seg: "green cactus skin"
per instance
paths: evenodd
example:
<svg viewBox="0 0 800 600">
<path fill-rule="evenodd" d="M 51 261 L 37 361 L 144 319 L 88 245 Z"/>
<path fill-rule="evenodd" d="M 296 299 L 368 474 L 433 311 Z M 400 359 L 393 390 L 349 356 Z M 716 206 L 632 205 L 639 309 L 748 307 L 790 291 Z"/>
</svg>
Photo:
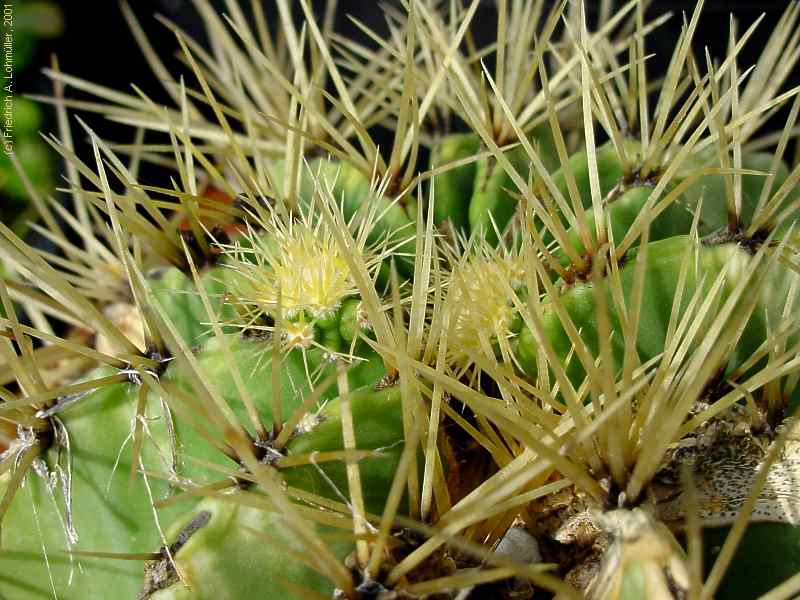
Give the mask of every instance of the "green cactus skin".
<svg viewBox="0 0 800 600">
<path fill-rule="evenodd" d="M 576 186 L 584 207 L 588 208 L 592 206 L 592 202 L 588 156 L 586 151 L 578 151 L 569 157 L 568 164 L 559 168 L 553 175 L 554 183 L 565 198 L 570 198 L 567 180 L 567 172 L 571 173 L 575 180 Z M 597 148 L 595 156 L 600 187 L 601 198 L 603 198 L 613 190 L 623 178 L 624 173 L 622 164 L 615 147 L 610 142 Z M 641 150 L 638 142 L 631 140 L 625 140 L 625 149 L 629 156 L 634 157 Z"/>
<path fill-rule="evenodd" d="M 364 459 L 360 466 L 365 505 L 369 512 L 381 514 L 402 449 L 403 431 L 400 391 L 397 386 L 378 391 L 369 386 L 353 393 L 350 399 L 358 448 L 364 450 L 380 449 L 380 456 Z M 320 421 L 313 430 L 294 437 L 287 446 L 287 455 L 342 449 L 341 403 L 335 399 L 328 403 L 318 416 Z M 340 493 L 348 498 L 345 465 L 341 462 L 331 462 L 321 466 L 336 487 L 335 491 L 313 465 L 298 467 L 285 471 L 285 479 L 290 485 L 338 500 Z"/>
<path fill-rule="evenodd" d="M 616 195 L 605 202 L 604 218 L 612 225 L 607 237 L 617 243 L 621 242 L 651 196 L 653 190 L 651 186 L 638 185 L 622 190 Z M 655 241 L 690 233 L 692 222 L 692 213 L 680 202 L 671 202 L 650 224 L 649 239 Z M 586 255 L 587 251 L 575 230 L 570 229 L 567 233 L 567 242 L 582 255 Z M 597 236 L 594 211 L 589 207 L 582 216 L 595 243 L 597 243 Z M 560 247 L 556 253 L 560 263 L 566 268 L 571 262 Z"/>
<path fill-rule="evenodd" d="M 286 547 L 303 556 L 304 551 L 280 515 L 257 508 L 236 505 L 221 499 L 209 498 L 202 501 L 195 510 L 175 523 L 167 536 L 173 541 L 195 517 L 209 515 L 209 520 L 190 535 L 185 544 L 173 554 L 173 558 L 189 587 L 178 580 L 159 590 L 152 586 L 152 594 L 139 596 L 153 600 L 187 600 L 236 599 L 268 596 L 297 600 L 304 596 L 285 585 L 284 581 L 321 594 L 331 594 L 331 584 L 327 579 L 282 550 Z M 335 555 L 342 559 L 351 551 L 352 543 L 334 541 L 330 544 Z M 331 533 L 331 528 L 317 526 L 318 534 Z"/>
<path fill-rule="evenodd" d="M 696 207 L 700 205 L 701 197 L 703 201 L 700 220 L 700 235 L 707 235 L 726 226 L 728 217 L 727 212 L 725 178 L 721 175 L 705 175 L 694 182 L 683 193 L 689 207 Z M 741 179 L 742 203 L 741 219 L 743 227 L 750 224 L 766 181 L 766 175 L 743 175 Z M 742 168 L 770 173 L 772 169 L 773 157 L 771 153 L 751 153 L 743 152 L 742 157 Z M 781 161 L 775 174 L 771 189 L 773 193 L 778 190 L 788 177 L 789 171 L 786 165 Z M 791 192 L 783 204 L 788 204 L 796 194 Z M 698 160 L 703 160 L 704 156 L 702 153 Z"/>
<path fill-rule="evenodd" d="M 201 298 L 191 278 L 175 267 L 161 271 L 157 271 L 151 274 L 150 279 L 151 290 L 189 347 L 200 347 L 210 336 L 209 326 L 205 324 L 209 319 Z M 229 270 L 222 267 L 216 267 L 204 275 L 202 279 L 205 291 L 214 311 L 218 314 L 218 319 L 223 323 L 232 321 L 235 313 L 230 304 L 224 302 L 227 289 L 226 281 Z"/>
<path fill-rule="evenodd" d="M 339 333 L 344 341 L 350 343 L 357 335 L 359 331 L 363 329 L 363 325 L 360 322 L 359 312 L 361 309 L 361 301 L 357 298 L 351 298 L 344 301 L 340 312 Z"/>
<path fill-rule="evenodd" d="M 478 162 L 472 196 L 469 203 L 469 216 L 470 232 L 481 236 L 491 245 L 496 245 L 498 241 L 497 231 L 502 232 L 517 210 L 517 200 L 509 194 L 517 189 L 511 177 L 494 158 L 488 158 Z M 557 155 L 549 128 L 541 126 L 528 133 L 529 141 L 538 147 L 539 156 L 546 167 L 554 168 L 557 163 Z M 523 145 L 518 145 L 507 153 L 508 160 L 523 179 L 527 181 L 531 167 L 530 160 Z"/>
<path fill-rule="evenodd" d="M 475 162 L 455 168 L 433 178 L 435 189 L 434 221 L 438 226 L 447 220 L 459 231 L 465 234 L 469 234 L 469 202 L 472 196 L 477 166 Z M 472 156 L 478 152 L 481 145 L 480 138 L 473 134 L 456 134 L 447 137 L 436 147 L 431 157 L 431 168 L 439 167 L 452 162 Z"/>
<path fill-rule="evenodd" d="M 148 553 L 161 544 L 149 495 L 139 479 L 131 483 L 131 431 L 136 408 L 136 393 L 128 383 L 120 383 L 91 393 L 58 415 L 69 435 L 72 464 L 72 516 L 79 542 L 71 548 L 78 551 L 131 552 Z M 109 561 L 103 558 L 76 556 L 71 584 L 69 556 L 64 553 L 68 546 L 63 519 L 64 509 L 59 485 L 53 493 L 58 503 L 58 512 L 44 481 L 38 476 L 29 475 L 25 487 L 18 490 L 3 523 L 0 559 L 0 595 L 20 600 L 52 598 L 50 576 L 59 596 L 62 600 L 104 597 L 111 588 L 121 597 L 134 598 L 141 584 L 141 563 L 137 561 Z M 164 418 L 147 421 L 152 443 L 143 445 L 142 465 L 154 471 L 165 472 L 165 465 L 154 450 L 155 443 L 168 454 L 169 444 Z M 157 478 L 150 478 L 151 491 L 155 500 L 165 496 L 168 485 Z M 158 517 L 166 525 L 182 513 L 184 508 L 160 510 Z M 43 457 L 51 471 L 58 462 L 58 449 L 52 446 Z M 0 481 L 0 489 L 4 494 L 8 480 L 8 471 Z M 161 416 L 157 407 L 148 407 L 147 416 Z M 49 569 L 42 556 L 43 548 L 47 551 Z M 108 371 L 92 375 L 109 375 Z"/>
<path fill-rule="evenodd" d="M 243 598 L 252 596 L 254 590 L 272 590 L 287 599 L 299 599 L 304 596 L 280 588 L 279 581 L 286 580 L 321 593 L 332 593 L 331 583 L 266 540 L 273 537 L 278 543 L 302 554 L 303 550 L 279 515 L 217 499 L 203 500 L 191 514 L 173 526 L 169 539 L 173 541 L 189 521 L 202 511 L 209 511 L 212 516 L 208 524 L 197 531 L 174 557 L 192 591 L 177 581 L 168 588 L 153 595 L 152 599 L 213 598 Z M 352 393 L 351 406 L 359 449 L 381 449 L 380 456 L 366 458 L 359 463 L 366 509 L 378 514 L 382 509 L 402 451 L 403 432 L 399 388 L 393 387 L 377 392 L 370 387 Z M 348 497 L 347 480 L 343 463 L 325 463 L 317 467 L 310 465 L 282 470 L 281 474 L 288 485 L 338 501 Z M 334 398 L 320 413 L 315 428 L 292 438 L 284 451 L 287 456 L 342 449 L 342 432 L 339 400 Z M 338 542 L 332 550 L 341 559 L 352 550 L 352 543 Z M 316 526 L 321 533 L 330 529 Z M 254 571 L 250 565 L 260 565 Z"/>
<path fill-rule="evenodd" d="M 800 570 L 800 527 L 794 527 L 781 523 L 750 523 L 737 551 L 733 562 L 727 571 L 716 597 L 722 600 L 741 598 L 757 598 L 783 582 Z M 711 568 L 729 531 L 727 527 L 705 529 L 703 535 L 705 565 Z"/>
<path fill-rule="evenodd" d="M 637 350 L 643 363 L 662 352 L 681 267 L 693 242 L 689 237 L 677 236 L 648 244 L 644 289 L 638 332 Z M 748 273 L 748 263 L 752 256 L 734 243 L 700 246 L 698 254 L 699 271 L 689 270 L 682 300 L 684 310 L 702 279 L 704 291 L 710 290 L 713 281 L 727 263 L 735 264 L 726 280 L 725 290 L 718 301 L 720 305 L 731 291 L 740 277 Z M 777 266 L 770 277 L 771 285 L 765 287 L 759 307 L 755 310 L 737 348 L 732 351 L 727 369 L 728 373 L 735 368 L 758 347 L 766 331 L 763 314 L 765 309 L 774 317 L 781 309 L 788 295 L 788 272 Z M 595 291 L 592 285 L 576 284 L 568 289 L 561 298 L 562 303 L 578 329 L 582 331 L 581 337 L 592 352 L 598 353 Z M 572 346 L 558 315 L 547 308 L 546 300 L 543 304 L 542 326 L 546 337 L 564 362 Z M 536 376 L 536 343 L 534 333 L 526 325 L 519 335 L 518 350 L 521 363 L 530 376 Z M 635 251 L 619 271 L 625 296 L 629 303 L 634 280 Z M 576 387 L 585 376 L 585 371 L 579 361 L 573 359 L 565 370 Z M 618 342 L 611 341 L 617 366 L 621 364 L 623 346 Z M 620 331 L 619 321 L 611 309 L 612 330 Z M 613 299 L 608 295 L 608 307 L 614 307 Z"/>
<path fill-rule="evenodd" d="M 129 483 L 131 434 L 136 392 L 131 384 L 120 384 L 92 393 L 59 415 L 69 433 L 73 461 L 72 510 L 79 543 L 72 549 L 86 551 L 149 552 L 160 545 L 149 496 L 139 480 Z M 61 598 L 97 597 L 112 584 L 123 597 L 133 597 L 141 585 L 141 564 L 134 561 L 108 563 L 99 558 L 77 557 L 83 571 L 76 570 L 72 584 L 68 585 L 70 565 L 62 552 L 67 546 L 64 531 L 41 479 L 33 476 L 14 499 L 2 530 L 4 551 L 0 557 L 5 573 L 15 573 L 0 580 L 0 592 L 15 598 L 49 597 L 48 576 L 41 555 L 41 544 L 47 548 L 54 579 Z M 376 392 L 369 386 L 353 392 L 351 402 L 359 450 L 381 449 L 379 455 L 363 459 L 360 466 L 367 509 L 381 511 L 402 451 L 403 431 L 398 387 Z M 290 439 L 285 451 L 286 456 L 343 449 L 339 399 L 333 399 L 312 420 L 313 428 Z M 348 492 L 343 463 L 327 462 L 317 467 L 311 465 L 291 467 L 282 472 L 288 485 L 340 501 Z M 269 418 L 270 397 L 263 382 L 270 363 L 261 360 L 269 350 L 264 344 L 255 352 L 254 343 L 244 341 L 233 352 L 242 371 L 254 367 L 248 384 L 265 419 Z M 167 472 L 170 453 L 169 439 L 163 418 L 148 421 L 148 441 L 142 463 L 155 472 Z M 205 459 L 231 468 L 231 463 L 189 426 L 177 427 L 178 456 Z M 283 366 L 284 415 L 300 404 L 302 390 L 308 388 L 299 352 Z M 234 390 L 230 371 L 211 341 L 200 356 L 204 371 L 223 390 Z M 199 483 L 219 480 L 219 476 L 190 460 L 181 460 L 181 475 Z M 279 530 L 274 518 L 256 509 L 227 509 L 252 526 L 266 523 Z M 366 362 L 350 376 L 351 384 L 376 380 L 380 370 Z M 193 504 L 185 504 L 157 511 L 161 522 L 167 524 Z M 154 477 L 150 481 L 154 499 L 166 496 L 167 484 Z M 163 379 L 189 387 L 172 366 Z M 227 397 L 244 423 L 244 410 L 237 398 Z M 57 449 L 50 449 L 47 458 L 51 469 L 57 462 Z M 270 556 L 270 564 L 283 561 L 279 552 Z M 160 454 L 148 449 L 157 444 Z M 159 406 L 152 398 L 148 406 Z M 226 532 L 229 537 L 236 528 Z"/>
</svg>

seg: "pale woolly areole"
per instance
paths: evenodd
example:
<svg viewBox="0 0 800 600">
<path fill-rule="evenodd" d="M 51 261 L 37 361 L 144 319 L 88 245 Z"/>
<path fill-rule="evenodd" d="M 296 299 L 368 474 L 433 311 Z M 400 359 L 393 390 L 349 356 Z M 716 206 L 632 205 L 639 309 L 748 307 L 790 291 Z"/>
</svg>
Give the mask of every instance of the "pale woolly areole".
<svg viewBox="0 0 800 600">
<path fill-rule="evenodd" d="M 278 305 L 277 293 L 281 291 L 283 304 L 290 315 L 304 309 L 315 316 L 324 316 L 338 308 L 342 298 L 354 292 L 354 285 L 348 265 L 335 243 L 329 236 L 321 240 L 305 227 L 294 227 L 289 236 L 276 240 L 280 246 L 274 253 L 265 248 L 271 256 L 268 260 L 273 270 L 274 280 L 267 278 L 259 285 L 260 301 L 267 305 Z"/>
<path fill-rule="evenodd" d="M 357 292 L 350 268 L 332 233 L 318 222 L 315 226 L 305 220 L 268 228 L 265 235 L 250 234 L 249 238 L 252 248 L 237 247 L 226 252 L 231 259 L 229 263 L 236 275 L 234 285 L 237 302 L 276 317 L 279 311 L 284 316 L 291 319 L 305 311 L 313 319 L 329 317 L 337 311 L 343 299 Z"/>
<path fill-rule="evenodd" d="M 449 285 L 448 303 L 451 317 L 448 345 L 455 359 L 465 367 L 469 364 L 469 353 L 479 354 L 487 351 L 487 344 L 498 342 L 502 344 L 512 335 L 511 328 L 515 313 L 511 291 L 522 284 L 524 271 L 522 260 L 516 256 L 496 256 L 477 255 L 454 268 Z"/>
</svg>

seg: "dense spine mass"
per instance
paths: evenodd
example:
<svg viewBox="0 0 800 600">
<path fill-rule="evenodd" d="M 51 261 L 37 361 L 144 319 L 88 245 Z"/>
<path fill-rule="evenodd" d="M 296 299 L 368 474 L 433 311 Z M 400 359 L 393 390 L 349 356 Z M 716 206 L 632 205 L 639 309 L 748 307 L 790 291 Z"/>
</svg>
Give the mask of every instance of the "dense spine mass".
<svg viewBox="0 0 800 600">
<path fill-rule="evenodd" d="M 647 38 L 665 19 L 648 20 L 644 2 L 632 2 L 616 13 L 603 1 L 597 22 L 587 23 L 582 3 L 567 2 L 548 10 L 533 0 L 497 2 L 495 42 L 479 49 L 472 34 L 480 2 L 435 5 L 419 0 L 388 10 L 385 38 L 363 26 L 370 44 L 346 39 L 334 32 L 335 2 L 316 16 L 307 0 L 275 3 L 280 27 L 273 37 L 261 5 L 227 2 L 227 20 L 196 0 L 212 43 L 209 51 L 172 25 L 188 73 L 173 79 L 125 2 L 120 7 L 174 105 L 159 107 L 143 92 L 119 93 L 54 70 L 56 111 L 95 111 L 135 128 L 135 143 L 112 144 L 79 119 L 94 155 L 77 156 L 66 117 L 59 137 L 45 138 L 66 161 L 71 200 L 65 205 L 33 196 L 41 220 L 33 226 L 53 247 L 32 247 L 0 223 L 0 544 L 0 596 L 17 599 L 123 597 L 143 600 L 279 598 L 352 600 L 510 598 L 790 598 L 800 590 L 800 445 L 795 421 L 800 365 L 798 234 L 800 166 L 791 163 L 787 146 L 796 134 L 800 95 L 784 86 L 800 54 L 799 7 L 787 8 L 752 70 L 738 56 L 755 29 L 740 32 L 732 20 L 728 54 L 715 62 L 693 49 L 702 2 L 685 22 L 663 79 L 648 73 Z M 143 161 L 173 169 L 170 188 L 139 180 Z M 63 84 L 96 97 L 90 102 L 64 98 Z M 786 121 L 776 133 L 763 130 L 775 113 Z"/>
</svg>

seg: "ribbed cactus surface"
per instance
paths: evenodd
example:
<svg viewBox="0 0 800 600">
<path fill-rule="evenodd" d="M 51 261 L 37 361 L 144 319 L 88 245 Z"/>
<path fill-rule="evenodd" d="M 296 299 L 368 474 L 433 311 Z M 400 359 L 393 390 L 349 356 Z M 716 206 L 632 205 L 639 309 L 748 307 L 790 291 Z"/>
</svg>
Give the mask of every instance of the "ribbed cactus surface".
<svg viewBox="0 0 800 600">
<path fill-rule="evenodd" d="M 791 160 L 800 96 L 785 84 L 798 57 L 800 7 L 787 8 L 752 70 L 738 56 L 753 32 L 731 24 L 729 53 L 715 62 L 697 50 L 699 6 L 684 24 L 666 73 L 648 73 L 647 40 L 662 22 L 636 1 L 587 23 L 582 2 L 567 2 L 551 9 L 531 0 L 497 2 L 495 41 L 480 49 L 471 34 L 480 2 L 439 4 L 415 0 L 387 10 L 388 36 L 365 29 L 367 41 L 346 40 L 334 31 L 335 4 L 317 16 L 308 2 L 276 2 L 279 30 L 272 36 L 263 8 L 228 2 L 225 20 L 204 0 L 196 1 L 212 42 L 209 51 L 174 27 L 186 73 L 169 76 L 127 4 L 121 6 L 174 105 L 158 106 L 143 91 L 122 94 L 53 70 L 50 76 L 96 98 L 55 102 L 58 112 L 93 110 L 135 128 L 135 143 L 115 144 L 80 119 L 94 155 L 74 154 L 66 128 L 48 141 L 69 163 L 69 204 L 39 202 L 39 232 L 53 247 L 32 246 L 1 224 L 0 347 L 0 596 L 9 598 L 298 599 L 590 598 L 595 599 L 788 598 L 800 592 L 800 431 L 795 424 L 800 368 L 799 167 Z M 139 179 L 143 161 L 171 170 L 169 186 Z"/>
</svg>

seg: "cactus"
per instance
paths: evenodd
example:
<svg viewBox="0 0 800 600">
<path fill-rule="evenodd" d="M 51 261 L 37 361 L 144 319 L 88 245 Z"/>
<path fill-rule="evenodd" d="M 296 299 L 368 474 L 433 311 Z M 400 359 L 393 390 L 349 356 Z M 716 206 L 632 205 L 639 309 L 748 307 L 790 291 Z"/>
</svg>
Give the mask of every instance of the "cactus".
<svg viewBox="0 0 800 600">
<path fill-rule="evenodd" d="M 0 596 L 17 599 L 121 597 L 145 600 L 278 597 L 294 599 L 489 598 L 789 598 L 800 590 L 798 396 L 800 345 L 797 213 L 800 169 L 786 158 L 800 107 L 797 89 L 782 88 L 798 56 L 800 7 L 788 7 L 752 71 L 736 58 L 754 29 L 739 34 L 732 20 L 729 52 L 720 62 L 700 61 L 692 46 L 702 2 L 686 22 L 660 86 L 652 96 L 646 38 L 661 22 L 645 20 L 644 2 L 633 2 L 588 28 L 581 2 L 562 3 L 545 14 L 535 1 L 498 2 L 497 39 L 483 50 L 468 37 L 479 2 L 440 7 L 416 0 L 386 14 L 392 34 L 385 39 L 363 27 L 376 46 L 336 37 L 331 11 L 318 21 L 308 1 L 276 3 L 282 29 L 273 40 L 258 2 L 250 15 L 230 1 L 227 21 L 197 0 L 215 50 L 210 54 L 171 23 L 188 73 L 171 80 L 127 3 L 120 5 L 175 105 L 159 107 L 143 92 L 119 93 L 53 70 L 53 81 L 96 96 L 94 103 L 56 98 L 59 110 L 90 108 L 136 129 L 136 143 L 116 147 L 79 118 L 94 152 L 89 158 L 72 152 L 69 129 L 46 139 L 69 162 L 74 213 L 40 202 L 40 229 L 60 253 L 34 248 L 0 223 L 0 256 L 8 271 L 0 287 Z M 168 188 L 138 179 L 141 160 L 175 168 Z M 787 109 L 782 130 L 764 131 L 777 106 Z M 447 119 L 464 130 L 444 135 L 438 126 Z M 375 140 L 381 129 L 393 139 L 388 151 Z"/>
</svg>

